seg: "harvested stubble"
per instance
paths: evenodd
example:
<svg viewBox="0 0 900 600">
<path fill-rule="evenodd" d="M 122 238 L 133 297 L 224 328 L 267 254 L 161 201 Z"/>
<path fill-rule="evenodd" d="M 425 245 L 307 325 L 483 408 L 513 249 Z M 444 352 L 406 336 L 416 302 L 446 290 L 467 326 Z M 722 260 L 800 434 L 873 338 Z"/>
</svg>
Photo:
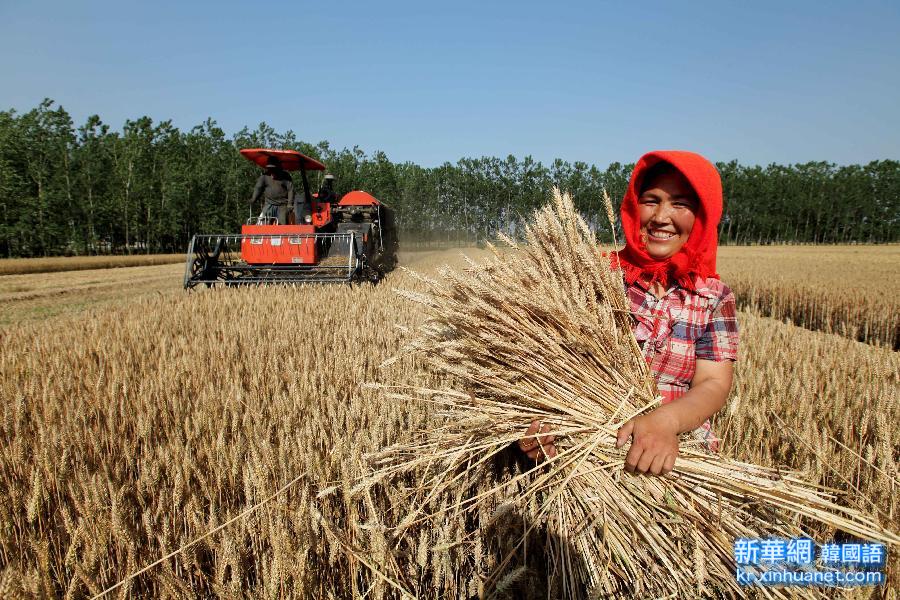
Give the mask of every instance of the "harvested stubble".
<svg viewBox="0 0 900 600">
<path fill-rule="evenodd" d="M 827 491 L 791 473 L 712 455 L 690 436 L 683 437 L 675 472 L 664 478 L 629 475 L 622 469 L 627 448 L 615 449 L 616 430 L 624 421 L 653 408 L 658 401 L 652 378 L 634 339 L 619 272 L 611 271 L 593 236 L 567 196 L 556 193 L 553 204 L 538 212 L 526 233 L 526 245 L 504 240 L 513 248 L 460 272 L 445 268 L 440 281 L 422 278 L 426 291 L 400 293 L 426 307 L 430 318 L 407 348 L 410 353 L 423 355 L 431 373 L 453 377 L 453 389 L 385 387 L 386 397 L 402 402 L 420 400 L 432 406 L 442 418 L 440 424 L 371 457 L 375 472 L 355 489 L 415 473 L 419 482 L 410 491 L 422 508 L 404 517 L 391 534 L 397 546 L 403 546 L 405 532 L 414 537 L 424 524 L 438 530 L 448 513 L 482 515 L 501 498 L 525 520 L 508 556 L 499 565 L 498 574 L 535 529 L 545 531 L 548 548 L 547 576 L 553 590 L 567 598 L 586 596 L 685 597 L 710 593 L 739 598 L 745 594 L 734 579 L 733 545 L 735 538 L 802 536 L 801 518 L 811 519 L 862 538 L 898 544 L 900 538 L 855 510 L 835 504 Z M 506 480 L 495 481 L 494 464 L 523 434 L 523 425 L 535 419 L 552 425 L 559 452 L 556 457 Z M 438 498 L 449 499 L 438 512 L 425 509 Z M 782 590 L 761 589 L 762 596 L 790 596 Z M 504 587 L 494 574 L 487 584 Z M 402 572 L 393 577 L 401 586 Z"/>
<path fill-rule="evenodd" d="M 85 270 L 158 265 L 180 263 L 185 259 L 184 254 L 146 254 L 144 255 L 110 255 L 65 257 L 0 259 L 0 275 L 8 275 Z"/>
<path fill-rule="evenodd" d="M 180 292 L 182 287 L 183 261 L 181 264 L 146 266 L 138 266 L 120 269 L 81 270 L 19 275 L 7 275 L 0 278 L 0 325 L 30 320 L 58 318 L 62 315 L 105 305 L 122 305 L 141 296 L 149 296 L 164 292 Z"/>
</svg>

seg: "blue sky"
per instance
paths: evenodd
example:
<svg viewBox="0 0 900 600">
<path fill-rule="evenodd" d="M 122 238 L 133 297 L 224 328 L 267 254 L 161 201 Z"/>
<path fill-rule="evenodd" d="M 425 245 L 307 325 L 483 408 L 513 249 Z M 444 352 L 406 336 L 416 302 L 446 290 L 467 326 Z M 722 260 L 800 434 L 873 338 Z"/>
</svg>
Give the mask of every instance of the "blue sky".
<svg viewBox="0 0 900 600">
<path fill-rule="evenodd" d="M 900 2 L 467 2 L 126 2 L 1 2 L 0 13 L 0 109 L 28 110 L 48 96 L 62 104 L 79 124 L 93 112 L 118 129 L 126 119 L 146 115 L 187 129 L 211 116 L 229 133 L 264 121 L 279 131 L 293 129 L 303 141 L 329 140 L 336 147 L 358 145 L 366 151 L 384 150 L 391 159 L 432 166 L 466 156 L 529 154 L 545 163 L 557 157 L 596 163 L 631 162 L 650 148 L 693 149 L 713 159 L 759 164 L 828 160 L 842 164 L 900 157 Z"/>
</svg>

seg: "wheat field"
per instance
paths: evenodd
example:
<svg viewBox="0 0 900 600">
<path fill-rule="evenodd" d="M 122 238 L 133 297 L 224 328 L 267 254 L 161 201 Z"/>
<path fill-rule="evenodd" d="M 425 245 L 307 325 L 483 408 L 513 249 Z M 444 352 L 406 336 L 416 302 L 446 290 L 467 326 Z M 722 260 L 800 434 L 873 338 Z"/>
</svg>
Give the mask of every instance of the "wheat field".
<svg viewBox="0 0 900 600">
<path fill-rule="evenodd" d="M 862 341 L 900 350 L 900 267 L 900 244 L 877 246 L 784 246 L 722 247 L 719 253 L 719 269 L 723 280 L 727 281 L 745 308 L 757 308 L 764 314 L 808 328 L 841 334 Z"/>
<path fill-rule="evenodd" d="M 181 265 L 0 277 L 0 392 L 3 398 L 0 426 L 0 597 L 91 597 L 209 531 L 215 532 L 111 592 L 110 597 L 337 598 L 400 598 L 397 586 L 424 598 L 546 598 L 555 594 L 543 576 L 544 545 L 539 535 L 517 552 L 495 585 L 484 587 L 520 522 L 501 505 L 473 516 L 450 509 L 440 528 L 422 528 L 401 543 L 392 537 L 392 527 L 419 505 L 403 482 L 380 485 L 359 499 L 348 492 L 367 471 L 363 457 L 438 419 L 425 407 L 392 400 L 361 384 L 382 381 L 441 387 L 413 356 L 381 369 L 424 316 L 393 289 L 416 289 L 417 280 L 398 270 L 383 285 L 181 291 Z M 841 268 L 817 262 L 820 254 L 784 248 L 724 248 L 718 265 L 725 281 L 737 289 L 772 290 L 802 296 L 812 290 L 809 277 L 775 285 L 771 270 L 816 273 L 814 284 L 839 291 L 803 300 L 822 312 L 858 320 L 841 331 L 772 310 L 772 303 L 752 302 L 740 315 L 742 346 L 732 398 L 713 426 L 724 435 L 724 453 L 741 460 L 800 469 L 894 531 L 900 530 L 898 479 L 900 399 L 900 355 L 887 347 L 855 341 L 861 327 L 888 331 L 897 314 L 895 294 L 882 305 L 867 305 L 862 314 L 846 313 L 846 294 L 868 285 L 871 256 L 889 261 L 894 248 L 833 249 Z M 405 255 L 402 264 L 425 274 L 446 263 L 461 265 L 460 250 Z M 521 457 L 512 451 L 497 472 L 518 470 Z M 377 566 L 390 564 L 403 581 L 386 581 Z M 834 531 L 812 530 L 816 541 L 832 540 Z M 896 585 L 899 563 L 893 555 L 888 578 Z M 889 585 L 875 592 L 897 597 Z M 787 317 L 811 329 L 780 321 Z M 847 596 L 867 597 L 867 588 Z"/>
</svg>

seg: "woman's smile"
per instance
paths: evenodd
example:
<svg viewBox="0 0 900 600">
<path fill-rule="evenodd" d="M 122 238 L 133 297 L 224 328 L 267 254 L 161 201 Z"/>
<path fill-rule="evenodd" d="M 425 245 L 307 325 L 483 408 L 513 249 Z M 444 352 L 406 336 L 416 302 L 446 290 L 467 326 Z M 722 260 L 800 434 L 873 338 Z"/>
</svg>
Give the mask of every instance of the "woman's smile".
<svg viewBox="0 0 900 600">
<path fill-rule="evenodd" d="M 651 227 L 652 228 L 648 228 L 648 232 L 651 237 L 656 240 L 668 240 L 675 236 L 675 232 L 669 231 L 665 231 L 660 229 L 656 229 Z"/>
</svg>

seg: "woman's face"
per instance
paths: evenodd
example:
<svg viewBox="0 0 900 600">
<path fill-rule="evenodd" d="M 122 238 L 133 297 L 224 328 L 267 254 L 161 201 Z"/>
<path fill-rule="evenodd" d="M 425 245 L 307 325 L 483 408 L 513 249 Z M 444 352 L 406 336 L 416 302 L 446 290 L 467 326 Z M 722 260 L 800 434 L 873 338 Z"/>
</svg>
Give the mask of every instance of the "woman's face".
<svg viewBox="0 0 900 600">
<path fill-rule="evenodd" d="M 645 184 L 645 188 L 638 200 L 641 239 L 651 257 L 657 260 L 664 260 L 671 257 L 679 251 L 687 241 L 693 227 L 699 204 L 693 189 L 684 176 L 676 171 L 671 171 L 659 175 Z"/>
</svg>

